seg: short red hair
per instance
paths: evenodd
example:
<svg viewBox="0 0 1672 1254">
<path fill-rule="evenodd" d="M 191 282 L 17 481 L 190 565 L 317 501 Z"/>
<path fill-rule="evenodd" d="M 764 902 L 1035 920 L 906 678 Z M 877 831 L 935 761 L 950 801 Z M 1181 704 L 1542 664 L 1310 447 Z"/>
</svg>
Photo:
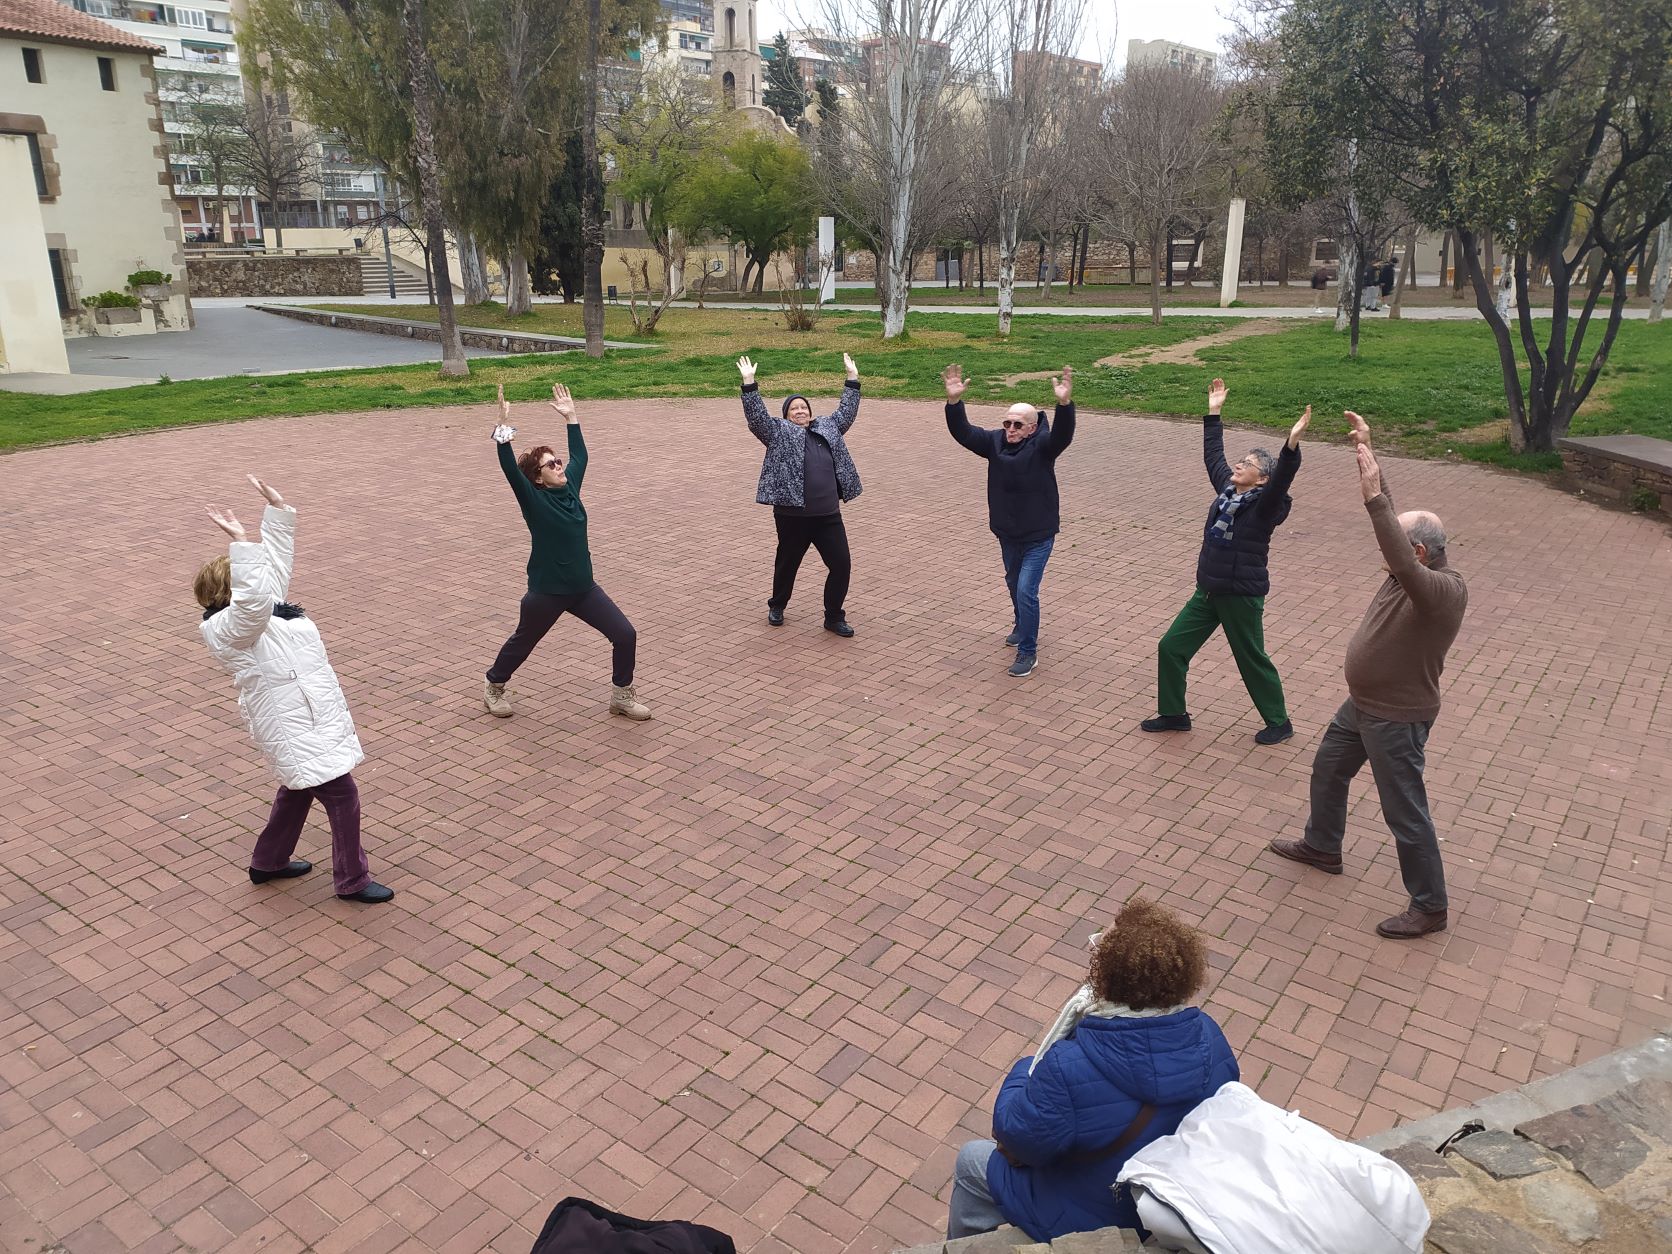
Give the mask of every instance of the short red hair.
<svg viewBox="0 0 1672 1254">
<path fill-rule="evenodd" d="M 555 449 L 546 445 L 541 445 L 524 452 L 517 459 L 517 466 L 531 483 L 539 484 L 540 463 L 547 454 L 555 455 Z"/>
</svg>

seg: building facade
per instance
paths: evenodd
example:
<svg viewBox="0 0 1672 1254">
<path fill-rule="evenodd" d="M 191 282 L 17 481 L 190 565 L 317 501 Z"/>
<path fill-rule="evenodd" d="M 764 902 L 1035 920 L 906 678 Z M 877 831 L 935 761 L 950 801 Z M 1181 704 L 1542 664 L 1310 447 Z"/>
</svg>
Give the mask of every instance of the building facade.
<svg viewBox="0 0 1672 1254">
<path fill-rule="evenodd" d="M 51 0 L 0 0 L 0 340 L 0 370 L 66 372 L 63 338 L 91 333 L 119 335 L 190 327 L 179 214 L 172 197 L 153 63 L 159 47 Z M 140 271 L 160 271 L 169 281 L 129 285 Z M 108 293 L 106 309 L 94 310 L 84 302 Z"/>
<path fill-rule="evenodd" d="M 1127 66 L 1162 65 L 1193 71 L 1208 77 L 1216 76 L 1219 56 L 1216 52 L 1166 40 L 1147 40 L 1132 39 L 1128 41 Z"/>
</svg>

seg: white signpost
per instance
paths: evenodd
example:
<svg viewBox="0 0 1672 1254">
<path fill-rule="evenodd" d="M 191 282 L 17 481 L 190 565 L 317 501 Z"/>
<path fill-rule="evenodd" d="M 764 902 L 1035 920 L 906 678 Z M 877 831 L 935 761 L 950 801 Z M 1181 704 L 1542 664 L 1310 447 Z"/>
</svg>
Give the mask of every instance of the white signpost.
<svg viewBox="0 0 1672 1254">
<path fill-rule="evenodd" d="M 819 305 L 831 302 L 835 300 L 835 227 L 834 218 L 830 216 L 821 216 L 818 221 Z"/>
<path fill-rule="evenodd" d="M 1228 216 L 1220 301 L 1220 308 L 1229 308 L 1237 297 L 1246 203 L 1245 198 L 1237 197 L 1230 201 Z"/>
</svg>

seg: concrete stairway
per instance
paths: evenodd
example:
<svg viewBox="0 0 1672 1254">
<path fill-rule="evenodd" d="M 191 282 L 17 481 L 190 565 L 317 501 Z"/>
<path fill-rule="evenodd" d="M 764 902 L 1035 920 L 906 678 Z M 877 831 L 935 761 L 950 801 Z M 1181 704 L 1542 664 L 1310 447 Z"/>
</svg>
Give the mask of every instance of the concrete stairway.
<svg viewBox="0 0 1672 1254">
<path fill-rule="evenodd" d="M 380 255 L 361 255 L 360 262 L 362 273 L 363 295 L 388 298 L 389 288 L 389 267 Z M 422 274 L 415 274 L 396 264 L 394 271 L 396 298 L 400 302 L 425 301 L 428 287 Z"/>
</svg>

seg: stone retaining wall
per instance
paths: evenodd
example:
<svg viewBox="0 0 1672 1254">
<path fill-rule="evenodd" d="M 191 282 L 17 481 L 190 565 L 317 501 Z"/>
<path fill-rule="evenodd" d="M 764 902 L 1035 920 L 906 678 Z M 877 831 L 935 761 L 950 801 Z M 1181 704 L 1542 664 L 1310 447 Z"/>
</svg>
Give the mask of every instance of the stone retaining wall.
<svg viewBox="0 0 1672 1254">
<path fill-rule="evenodd" d="M 1672 517 L 1672 442 L 1639 436 L 1613 436 L 1609 437 L 1565 439 L 1558 443 L 1567 477 L 1576 488 L 1616 506 L 1647 511 L 1657 510 Z"/>
<path fill-rule="evenodd" d="M 331 327 L 437 342 L 441 339 L 438 326 L 432 323 L 290 306 L 268 305 L 252 305 L 254 309 L 285 317 Z M 585 348 L 585 340 L 580 338 L 480 328 L 460 327 L 460 336 L 464 347 L 493 350 L 514 354 L 562 352 Z M 647 345 L 605 341 L 605 348 L 643 348 Z"/>
<path fill-rule="evenodd" d="M 305 256 L 189 257 L 185 266 L 192 297 L 249 296 L 359 296 L 363 289 L 362 269 L 357 254 L 334 256 Z"/>
</svg>

